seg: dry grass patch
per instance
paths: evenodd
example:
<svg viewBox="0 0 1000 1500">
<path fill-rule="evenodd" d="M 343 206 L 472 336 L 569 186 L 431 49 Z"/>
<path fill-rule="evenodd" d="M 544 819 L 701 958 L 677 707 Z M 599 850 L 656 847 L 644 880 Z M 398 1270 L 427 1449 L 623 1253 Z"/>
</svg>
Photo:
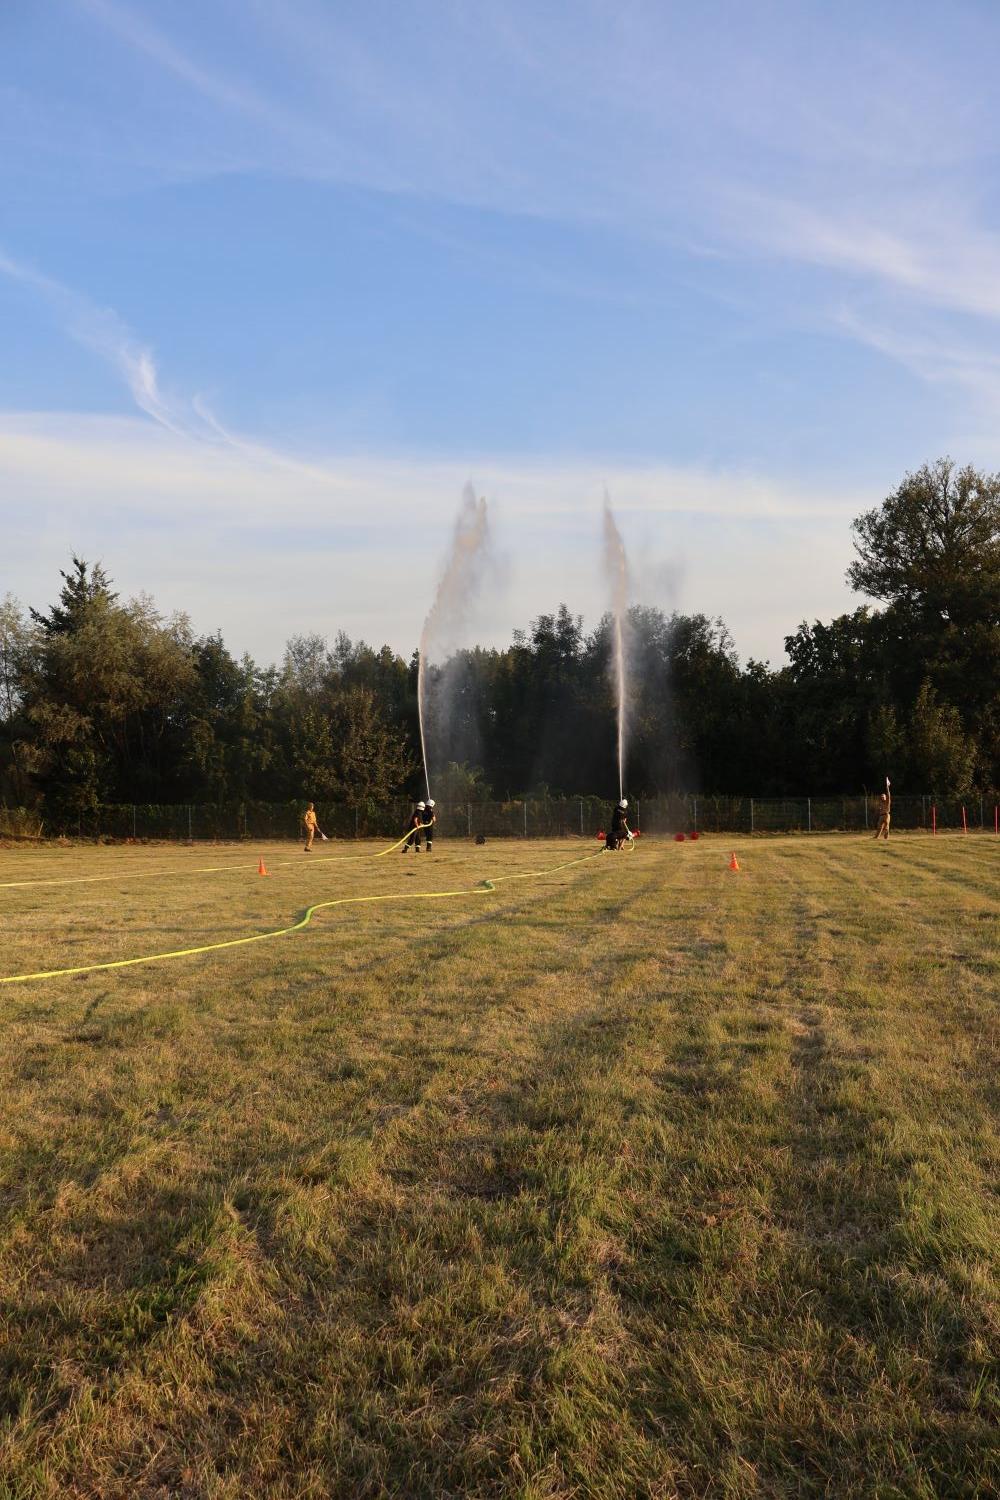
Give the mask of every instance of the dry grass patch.
<svg viewBox="0 0 1000 1500">
<path fill-rule="evenodd" d="M 736 877 L 721 846 L 658 844 L 454 901 L 334 908 L 301 934 L 191 959 L 0 989 L 3 1106 L 0 1123 L 0 1492 L 8 1500 L 114 1497 L 528 1497 L 982 1496 L 1000 1488 L 998 1453 L 997 977 L 1000 966 L 1000 852 L 988 839 L 912 838 L 882 848 L 846 838 L 778 839 L 745 846 Z M 149 952 L 283 926 L 308 903 L 340 895 L 456 888 L 555 864 L 590 847 L 489 844 L 377 861 L 313 860 L 284 845 L 265 850 L 269 880 L 241 850 L 0 851 L 0 880 L 101 876 L 88 884 L 0 888 L 5 972 Z"/>
</svg>

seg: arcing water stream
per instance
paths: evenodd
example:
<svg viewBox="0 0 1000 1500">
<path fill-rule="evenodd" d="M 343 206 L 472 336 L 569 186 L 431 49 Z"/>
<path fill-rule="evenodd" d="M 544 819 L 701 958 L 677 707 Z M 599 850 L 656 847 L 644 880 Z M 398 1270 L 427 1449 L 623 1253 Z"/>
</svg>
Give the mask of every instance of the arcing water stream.
<svg viewBox="0 0 1000 1500">
<path fill-rule="evenodd" d="M 617 702 L 617 747 L 619 798 L 624 797 L 624 774 L 626 743 L 626 714 L 627 686 L 625 636 L 625 624 L 628 605 L 628 573 L 624 545 L 611 508 L 609 498 L 605 495 L 603 532 L 604 536 L 604 561 L 609 584 L 612 621 L 612 670 Z"/>
<path fill-rule="evenodd" d="M 486 499 L 477 499 L 471 483 L 464 487 L 462 505 L 455 525 L 449 557 L 421 635 L 418 657 L 418 705 L 422 754 L 427 795 L 431 795 L 430 767 L 428 757 L 428 732 L 432 715 L 428 669 L 431 657 L 455 648 L 457 631 L 467 613 L 487 555 L 489 532 Z"/>
</svg>

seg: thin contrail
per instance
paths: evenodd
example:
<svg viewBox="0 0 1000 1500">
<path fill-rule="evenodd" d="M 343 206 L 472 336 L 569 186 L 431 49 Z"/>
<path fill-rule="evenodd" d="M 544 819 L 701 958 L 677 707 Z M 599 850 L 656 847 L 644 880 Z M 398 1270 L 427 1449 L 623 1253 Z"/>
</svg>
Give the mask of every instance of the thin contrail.
<svg viewBox="0 0 1000 1500">
<path fill-rule="evenodd" d="M 48 304 L 66 335 L 107 362 L 121 376 L 137 408 L 166 430 L 183 439 L 212 446 L 226 446 L 255 460 L 295 473 L 316 483 L 342 485 L 342 481 L 329 471 L 238 435 L 223 425 L 201 396 L 185 397 L 170 396 L 163 390 L 153 350 L 139 339 L 114 309 L 98 305 L 76 290 L 0 250 L 0 273 L 20 283 Z"/>
</svg>

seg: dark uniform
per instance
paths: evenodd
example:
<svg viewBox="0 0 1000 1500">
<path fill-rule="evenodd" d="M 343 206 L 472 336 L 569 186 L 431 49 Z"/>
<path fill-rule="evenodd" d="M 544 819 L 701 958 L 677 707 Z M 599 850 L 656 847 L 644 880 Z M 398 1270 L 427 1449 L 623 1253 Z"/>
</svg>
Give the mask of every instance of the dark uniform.
<svg viewBox="0 0 1000 1500">
<path fill-rule="evenodd" d="M 615 806 L 612 816 L 611 828 L 606 840 L 606 848 L 611 849 L 619 849 L 631 833 L 628 827 L 625 809 Z"/>
<path fill-rule="evenodd" d="M 419 814 L 422 828 L 426 837 L 426 844 L 427 852 L 431 852 L 432 848 L 433 834 L 433 828 L 436 821 L 436 816 L 433 808 L 427 807 Z"/>
<path fill-rule="evenodd" d="M 422 812 L 415 808 L 411 816 L 409 824 L 409 832 L 402 846 L 402 852 L 406 852 L 411 845 L 415 846 L 417 853 L 420 849 Z"/>
</svg>

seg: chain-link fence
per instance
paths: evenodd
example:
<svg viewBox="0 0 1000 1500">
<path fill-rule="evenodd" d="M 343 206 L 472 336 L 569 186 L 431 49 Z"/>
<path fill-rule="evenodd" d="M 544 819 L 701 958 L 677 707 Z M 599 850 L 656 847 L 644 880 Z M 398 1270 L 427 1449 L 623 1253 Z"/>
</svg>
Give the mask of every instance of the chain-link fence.
<svg viewBox="0 0 1000 1500">
<path fill-rule="evenodd" d="M 818 797 L 776 798 L 695 797 L 682 799 L 690 813 L 692 826 L 703 832 L 737 832 L 747 834 L 802 832 L 860 832 L 877 827 L 879 798 L 862 796 Z M 996 831 L 998 794 L 983 792 L 954 797 L 892 793 L 892 828 L 906 830 L 963 829 Z M 655 831 L 670 831 L 659 822 L 659 809 L 664 799 L 656 799 Z"/>
<path fill-rule="evenodd" d="M 217 805 L 103 805 L 69 820 L 51 818 L 34 810 L 0 807 L 0 838 L 17 839 L 62 836 L 89 839 L 220 842 L 299 838 L 304 803 L 243 802 Z M 875 831 L 878 799 L 864 796 L 771 798 L 687 795 L 634 800 L 630 806 L 630 826 L 650 835 L 673 835 L 680 832 L 759 834 Z M 437 829 L 440 837 L 593 838 L 608 825 L 612 803 L 592 796 L 437 804 Z M 997 832 L 1000 795 L 986 792 L 948 798 L 894 793 L 891 824 L 896 830 L 960 830 Z M 410 800 L 400 799 L 377 805 L 316 804 L 320 827 L 331 838 L 397 838 L 405 831 L 414 804 Z"/>
</svg>

